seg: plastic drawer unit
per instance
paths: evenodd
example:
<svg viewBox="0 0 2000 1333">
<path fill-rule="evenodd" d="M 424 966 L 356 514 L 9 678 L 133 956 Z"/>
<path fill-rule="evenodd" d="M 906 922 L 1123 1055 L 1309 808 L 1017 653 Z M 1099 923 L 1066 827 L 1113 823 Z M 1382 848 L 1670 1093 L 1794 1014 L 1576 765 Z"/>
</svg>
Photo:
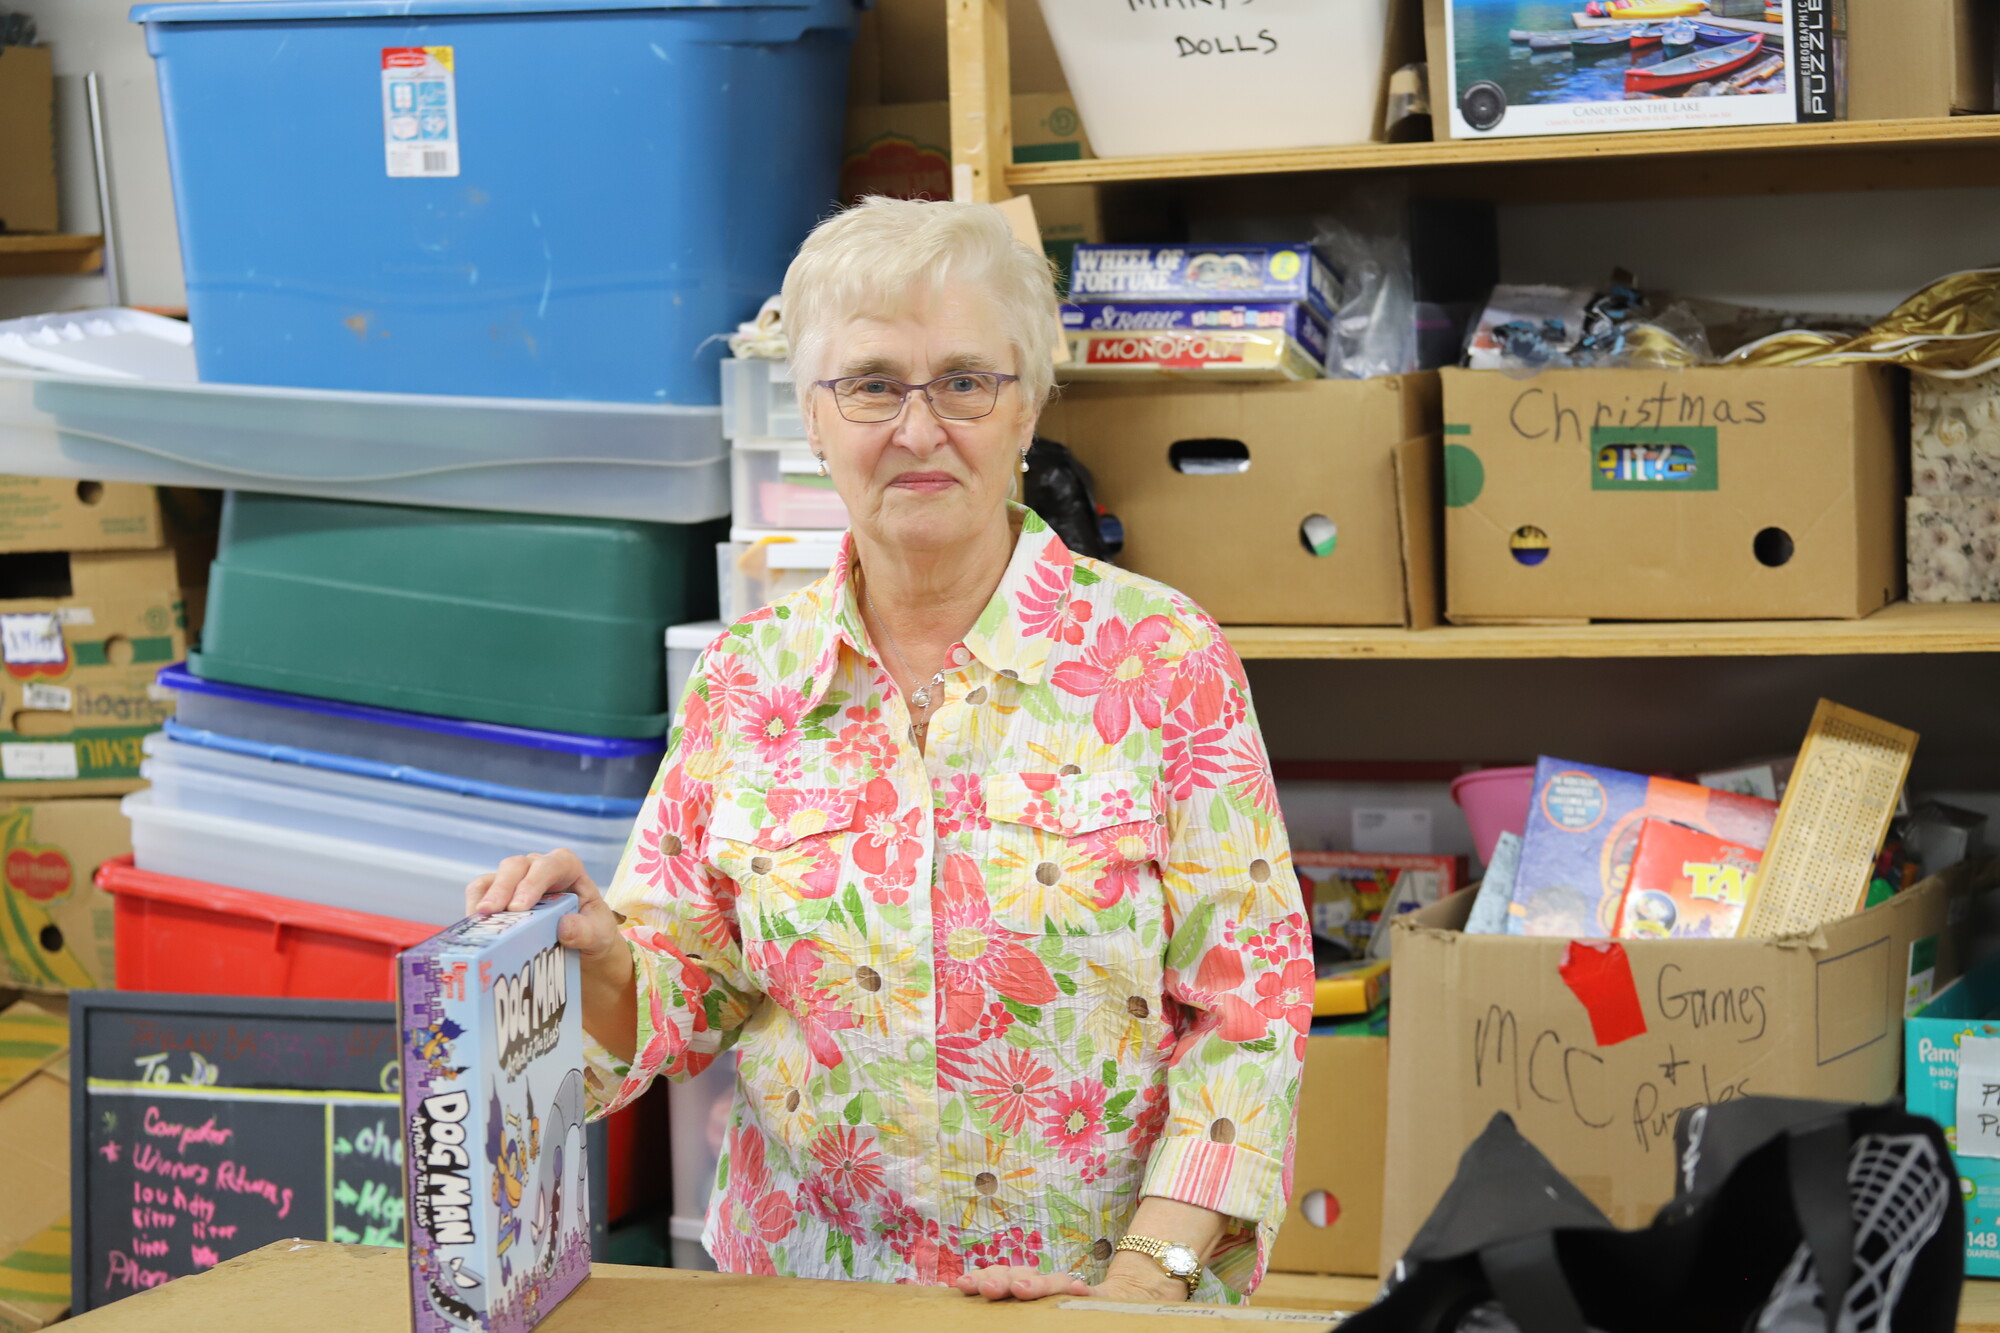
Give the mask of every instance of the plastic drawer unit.
<svg viewBox="0 0 2000 1333">
<path fill-rule="evenodd" d="M 336 766 L 412 784 L 503 800 L 606 813 L 637 813 L 665 752 L 662 740 L 597 737 L 465 721 L 204 680 L 178 665 L 161 670 L 158 684 L 174 693 L 177 711 L 170 728 L 177 739 L 327 767 Z"/>
<path fill-rule="evenodd" d="M 136 7 L 158 75 L 197 361 L 204 381 L 398 392 L 431 392 L 715 405 L 721 334 L 757 313 L 808 229 L 835 204 L 855 0 L 241 0 Z"/>
<path fill-rule="evenodd" d="M 202 650 L 189 656 L 189 669 L 202 679 L 476 721 L 608 737 L 661 737 L 671 718 L 657 653 L 666 627 L 710 612 L 707 553 L 717 534 L 712 528 L 345 504 L 236 492 L 225 504 L 218 556 L 212 568 Z"/>
<path fill-rule="evenodd" d="M 722 417 L 725 436 L 733 440 L 754 439 L 804 441 L 807 435 L 801 401 L 802 394 L 793 380 L 788 362 L 754 358 L 725 358 L 721 363 Z"/>
<path fill-rule="evenodd" d="M 819 476 L 817 458 L 803 441 L 737 439 L 732 442 L 733 525 L 743 528 L 844 530 L 848 525 L 848 513 L 830 478 Z"/>
<path fill-rule="evenodd" d="M 0 368 L 0 472 L 283 493 L 334 499 L 684 523 L 726 518 L 730 504 L 729 460 L 718 408 L 331 391 L 93 378 Z"/>
</svg>

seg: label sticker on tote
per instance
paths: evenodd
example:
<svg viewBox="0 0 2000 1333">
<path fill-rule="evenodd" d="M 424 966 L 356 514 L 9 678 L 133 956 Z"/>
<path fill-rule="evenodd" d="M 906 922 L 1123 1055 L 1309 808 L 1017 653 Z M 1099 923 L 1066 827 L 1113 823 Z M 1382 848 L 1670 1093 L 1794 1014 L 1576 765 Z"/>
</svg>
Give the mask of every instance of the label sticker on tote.
<svg viewBox="0 0 2000 1333">
<path fill-rule="evenodd" d="M 72 742 L 47 743 L 0 743 L 0 776 L 8 780 L 72 780 L 79 776 L 79 766 L 76 745 Z"/>
<path fill-rule="evenodd" d="M 460 173 L 455 84 L 454 49 L 449 46 L 383 48 L 381 54 L 384 128 L 387 174 L 391 177 L 457 177 Z"/>
</svg>

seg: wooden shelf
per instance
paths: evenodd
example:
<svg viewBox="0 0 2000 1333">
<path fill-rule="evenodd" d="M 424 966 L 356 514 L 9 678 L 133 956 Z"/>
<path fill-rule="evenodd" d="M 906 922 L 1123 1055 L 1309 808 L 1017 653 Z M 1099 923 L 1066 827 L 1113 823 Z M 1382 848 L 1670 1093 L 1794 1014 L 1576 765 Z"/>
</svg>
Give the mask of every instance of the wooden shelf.
<svg viewBox="0 0 2000 1333">
<path fill-rule="evenodd" d="M 0 234 L 0 277 L 91 274 L 101 270 L 103 262 L 103 237 L 98 235 L 56 235 Z"/>
<path fill-rule="evenodd" d="M 1303 172 L 1413 170 L 1520 163 L 1587 162 L 1691 155 L 1748 154 L 1807 150 L 1827 154 L 1886 147 L 1914 151 L 2000 145 L 2000 115 L 1892 121 L 1860 121 L 1805 125 L 1723 127 L 1714 129 L 1388 144 L 1372 143 L 1302 149 L 1088 159 L 1008 166 L 1006 184 L 1021 187 Z"/>
<path fill-rule="evenodd" d="M 2000 653 L 2000 604 L 1897 604 L 1860 621 L 1767 621 L 1695 623 L 1603 623 L 1568 626 L 1505 626 L 1449 627 L 1419 631 L 1384 628 L 1224 627 L 1227 637 L 1243 659 L 1427 660 L 1872 655 Z"/>
</svg>

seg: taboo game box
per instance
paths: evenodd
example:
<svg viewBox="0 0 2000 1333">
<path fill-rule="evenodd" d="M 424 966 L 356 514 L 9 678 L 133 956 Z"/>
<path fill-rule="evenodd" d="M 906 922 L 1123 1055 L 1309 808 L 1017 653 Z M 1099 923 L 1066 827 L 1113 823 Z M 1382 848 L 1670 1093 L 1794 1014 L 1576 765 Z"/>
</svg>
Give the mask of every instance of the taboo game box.
<svg viewBox="0 0 2000 1333">
<path fill-rule="evenodd" d="M 400 955 L 398 977 L 413 1328 L 419 1333 L 477 1329 L 482 1333 L 526 1333 L 588 1275 L 590 1258 L 579 962 L 557 939 L 558 922 L 578 906 L 573 894 L 547 898 L 530 910 L 469 918 Z"/>
</svg>

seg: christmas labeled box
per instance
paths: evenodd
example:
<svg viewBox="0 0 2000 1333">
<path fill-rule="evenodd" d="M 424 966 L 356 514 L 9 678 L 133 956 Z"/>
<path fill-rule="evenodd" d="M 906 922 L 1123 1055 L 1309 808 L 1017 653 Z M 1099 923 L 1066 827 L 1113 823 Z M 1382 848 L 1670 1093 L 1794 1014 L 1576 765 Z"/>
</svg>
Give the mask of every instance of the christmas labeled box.
<svg viewBox="0 0 2000 1333">
<path fill-rule="evenodd" d="M 578 959 L 557 941 L 558 923 L 578 905 L 573 894 L 549 897 L 530 910 L 469 918 L 400 955 L 398 967 L 412 1325 L 415 1333 L 476 1329 L 483 1333 L 526 1333 L 588 1276 L 590 1228 Z"/>
<path fill-rule="evenodd" d="M 1523 380 L 1496 371 L 1444 370 L 1446 617 L 1458 624 L 1654 620 L 1859 618 L 1898 598 L 1902 585 L 1902 376 L 1893 366 L 1551 370 Z"/>
</svg>

